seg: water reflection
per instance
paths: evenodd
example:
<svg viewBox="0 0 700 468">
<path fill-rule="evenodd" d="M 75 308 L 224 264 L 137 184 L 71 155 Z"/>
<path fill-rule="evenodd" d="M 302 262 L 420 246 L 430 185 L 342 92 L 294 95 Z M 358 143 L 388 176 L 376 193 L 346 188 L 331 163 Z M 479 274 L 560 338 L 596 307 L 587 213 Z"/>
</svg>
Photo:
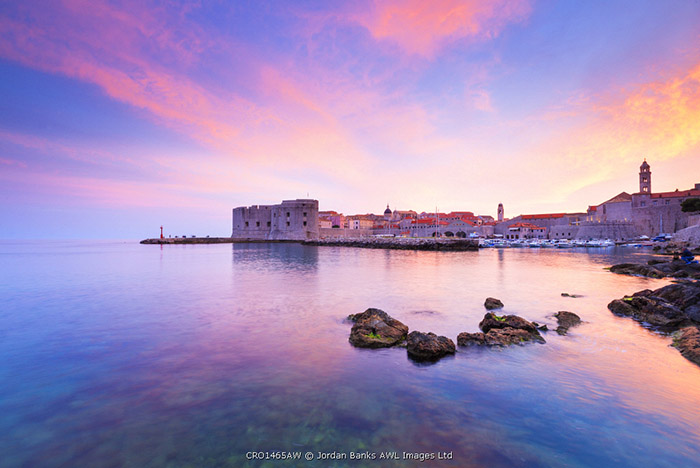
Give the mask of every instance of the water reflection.
<svg viewBox="0 0 700 468">
<path fill-rule="evenodd" d="M 474 252 L 417 252 L 305 247 L 297 244 L 250 244 L 154 248 L 150 246 L 71 244 L 65 248 L 0 246 L 0 252 L 13 274 L 3 273 L 0 339 L 0 448 L 5 466 L 262 466 L 244 457 L 250 450 L 355 451 L 454 451 L 454 460 L 436 466 L 692 466 L 700 455 L 700 370 L 669 346 L 671 338 L 648 331 L 631 320 L 613 316 L 605 306 L 612 299 L 641 289 L 660 287 L 665 281 L 614 275 L 602 269 L 610 263 L 650 258 L 648 252 L 616 250 L 596 253 L 567 251 L 489 250 Z M 504 311 L 554 326 L 553 313 L 561 309 L 576 312 L 585 322 L 564 336 L 546 333 L 547 343 L 503 350 L 468 348 L 430 365 L 409 360 L 405 349 L 359 350 L 349 345 L 347 315 L 379 306 L 414 330 L 429 331 L 455 339 L 461 331 L 477 331 L 486 296 L 499 297 L 505 304 Z M 375 466 L 429 466 L 402 461 Z M 582 294 L 581 298 L 561 297 L 562 292 Z M 330 466 L 316 460 L 303 466 Z M 335 466 L 363 466 L 340 462 Z"/>
</svg>

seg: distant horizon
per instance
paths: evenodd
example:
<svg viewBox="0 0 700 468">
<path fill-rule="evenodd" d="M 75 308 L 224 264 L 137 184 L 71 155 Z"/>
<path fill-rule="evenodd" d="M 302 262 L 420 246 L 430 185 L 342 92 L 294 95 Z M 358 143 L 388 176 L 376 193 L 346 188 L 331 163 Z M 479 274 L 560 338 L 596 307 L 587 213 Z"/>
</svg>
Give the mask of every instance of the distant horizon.
<svg viewBox="0 0 700 468">
<path fill-rule="evenodd" d="M 700 182 L 700 2 L 672 1 L 570 3 L 521 0 L 360 1 L 349 4 L 284 2 L 238 5 L 186 2 L 166 6 L 153 2 L 68 0 L 54 3 L 11 2 L 0 7 L 0 90 L 4 96 L 0 118 L 0 218 L 0 238 L 74 239 L 139 238 L 161 224 L 181 233 L 220 235 L 230 224 L 231 208 L 306 197 L 320 200 L 320 209 L 352 214 L 377 211 L 388 202 L 392 209 L 447 212 L 462 210 L 495 217 L 498 202 L 503 203 L 507 218 L 519 214 L 580 212 L 621 192 L 635 193 L 639 166 L 645 158 L 651 165 L 653 191 L 685 190 Z"/>
</svg>

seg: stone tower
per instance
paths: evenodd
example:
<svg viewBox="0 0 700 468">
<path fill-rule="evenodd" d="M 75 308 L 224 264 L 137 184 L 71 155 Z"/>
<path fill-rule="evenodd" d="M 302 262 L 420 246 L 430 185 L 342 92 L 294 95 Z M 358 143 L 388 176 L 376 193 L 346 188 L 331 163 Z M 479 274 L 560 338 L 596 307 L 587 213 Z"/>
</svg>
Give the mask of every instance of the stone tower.
<svg viewBox="0 0 700 468">
<path fill-rule="evenodd" d="M 649 194 L 651 193 L 651 178 L 650 165 L 646 162 L 645 158 L 644 161 L 640 167 L 639 180 L 639 184 L 640 188 L 639 192 Z"/>
<path fill-rule="evenodd" d="M 498 222 L 502 222 L 504 219 L 504 208 L 502 203 L 499 203 L 497 213 L 497 218 Z"/>
</svg>

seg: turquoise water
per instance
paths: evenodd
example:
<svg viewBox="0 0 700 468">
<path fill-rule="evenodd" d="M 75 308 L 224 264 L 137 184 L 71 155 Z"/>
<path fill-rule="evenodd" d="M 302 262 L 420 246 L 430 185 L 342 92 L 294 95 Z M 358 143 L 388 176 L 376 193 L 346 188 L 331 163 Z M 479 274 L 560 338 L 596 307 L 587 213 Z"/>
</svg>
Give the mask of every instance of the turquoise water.
<svg viewBox="0 0 700 468">
<path fill-rule="evenodd" d="M 697 466 L 700 454 L 700 370 L 669 346 L 671 338 L 648 331 L 631 320 L 613 316 L 605 306 L 611 299 L 645 288 L 659 288 L 665 281 L 613 275 L 602 268 L 616 262 L 648 259 L 651 253 L 632 249 L 577 250 L 488 250 L 450 253 L 390 251 L 277 244 L 145 246 L 132 242 L 4 242 L 0 244 L 0 465 L 4 467 L 219 466 L 460 466 L 678 467 Z M 500 297 L 507 312 L 554 325 L 553 312 L 570 309 L 586 322 L 565 336 L 547 333 L 547 343 L 499 350 L 465 349 L 432 365 L 413 363 L 404 349 L 362 350 L 349 346 L 347 315 L 378 306 L 414 330 L 431 331 L 454 339 L 460 331 L 477 331 L 486 296 Z M 449 460 L 350 460 L 350 453 L 412 452 L 450 453 Z M 251 452 L 300 452 L 300 461 L 253 460 Z M 318 460 L 319 452 L 335 452 L 348 459 Z M 562 292 L 585 295 L 577 299 L 561 297 Z"/>
</svg>

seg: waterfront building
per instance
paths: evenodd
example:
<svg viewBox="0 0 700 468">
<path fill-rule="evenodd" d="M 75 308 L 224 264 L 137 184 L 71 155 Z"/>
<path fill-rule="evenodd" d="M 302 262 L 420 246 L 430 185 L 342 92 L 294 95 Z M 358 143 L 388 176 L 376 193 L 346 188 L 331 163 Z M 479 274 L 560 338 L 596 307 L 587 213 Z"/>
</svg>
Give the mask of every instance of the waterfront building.
<svg viewBox="0 0 700 468">
<path fill-rule="evenodd" d="M 256 205 L 245 207 L 238 207 L 233 209 L 233 223 L 232 238 L 247 240 L 315 240 L 319 238 L 318 200 L 310 199 L 298 199 L 294 200 L 285 200 L 279 205 Z"/>
</svg>

